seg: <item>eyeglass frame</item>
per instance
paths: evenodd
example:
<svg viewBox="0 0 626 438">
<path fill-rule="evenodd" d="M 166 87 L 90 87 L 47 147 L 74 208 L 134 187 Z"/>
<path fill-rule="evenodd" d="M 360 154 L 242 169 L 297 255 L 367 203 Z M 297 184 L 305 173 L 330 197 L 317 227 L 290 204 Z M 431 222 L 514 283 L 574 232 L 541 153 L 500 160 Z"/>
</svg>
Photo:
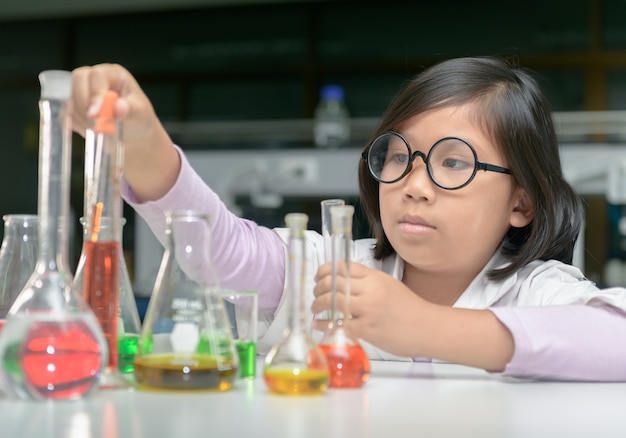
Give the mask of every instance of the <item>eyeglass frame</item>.
<svg viewBox="0 0 626 438">
<path fill-rule="evenodd" d="M 365 162 L 368 168 L 370 174 L 377 182 L 385 184 L 391 184 L 401 180 L 413 170 L 413 162 L 417 156 L 421 157 L 425 164 L 428 176 L 433 183 L 444 190 L 458 190 L 470 184 L 479 170 L 488 171 L 505 174 L 513 174 L 510 169 L 495 165 L 479 161 L 474 147 L 468 142 L 462 138 L 451 136 L 442 138 L 434 143 L 426 154 L 419 150 L 412 152 L 410 144 L 406 138 L 399 133 L 394 131 L 386 131 L 374 139 L 362 153 L 361 157 Z M 465 183 L 456 187 L 446 187 L 437 182 L 431 173 L 430 158 L 432 152 L 434 148 L 445 140 L 457 140 L 467 145 L 473 154 L 474 160 L 474 168 L 472 174 Z M 405 171 L 397 178 L 391 181 L 383 181 L 376 176 L 370 165 L 369 154 L 373 145 L 383 137 L 390 134 L 394 135 L 401 139 L 407 148 L 409 160 L 408 160 Z"/>
</svg>

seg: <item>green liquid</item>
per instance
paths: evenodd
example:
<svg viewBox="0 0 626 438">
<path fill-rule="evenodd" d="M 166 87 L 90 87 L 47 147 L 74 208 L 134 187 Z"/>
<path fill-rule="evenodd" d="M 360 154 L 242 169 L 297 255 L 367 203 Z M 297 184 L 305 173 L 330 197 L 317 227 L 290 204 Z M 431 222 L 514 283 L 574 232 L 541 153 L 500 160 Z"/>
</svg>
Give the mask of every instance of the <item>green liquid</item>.
<svg viewBox="0 0 626 438">
<path fill-rule="evenodd" d="M 250 378 L 254 378 L 256 369 L 256 343 L 253 341 L 236 341 L 235 343 L 239 358 L 240 364 L 240 377 L 245 379 Z"/>
<path fill-rule="evenodd" d="M 134 358 L 138 351 L 138 344 L 139 336 L 136 334 L 125 334 L 118 336 L 118 365 L 119 371 L 123 374 L 133 373 L 134 369 Z"/>
</svg>

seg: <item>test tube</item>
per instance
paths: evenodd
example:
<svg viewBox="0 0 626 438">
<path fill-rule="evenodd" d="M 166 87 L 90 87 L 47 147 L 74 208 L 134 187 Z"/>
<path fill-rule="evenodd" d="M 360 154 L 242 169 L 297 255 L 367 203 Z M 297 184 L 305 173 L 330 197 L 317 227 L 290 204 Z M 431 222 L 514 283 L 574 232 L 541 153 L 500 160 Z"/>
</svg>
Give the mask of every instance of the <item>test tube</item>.
<svg viewBox="0 0 626 438">
<path fill-rule="evenodd" d="M 86 196 L 86 227 L 84 239 L 85 261 L 83 279 L 83 292 L 86 300 L 95 314 L 105 335 L 109 349 L 109 360 L 100 381 L 100 388 L 112 388 L 129 387 L 129 382 L 121 376 L 118 366 L 118 351 L 119 265 L 119 257 L 121 257 L 122 201 L 120 190 L 122 159 L 121 124 L 114 118 L 114 107 L 119 95 L 112 90 L 105 95 L 100 112 L 93 125 L 86 133 L 86 148 L 93 148 L 93 163 L 89 163 L 93 171 L 92 181 L 88 184 L 89 190 Z M 103 226 L 105 220 L 108 226 Z"/>
</svg>

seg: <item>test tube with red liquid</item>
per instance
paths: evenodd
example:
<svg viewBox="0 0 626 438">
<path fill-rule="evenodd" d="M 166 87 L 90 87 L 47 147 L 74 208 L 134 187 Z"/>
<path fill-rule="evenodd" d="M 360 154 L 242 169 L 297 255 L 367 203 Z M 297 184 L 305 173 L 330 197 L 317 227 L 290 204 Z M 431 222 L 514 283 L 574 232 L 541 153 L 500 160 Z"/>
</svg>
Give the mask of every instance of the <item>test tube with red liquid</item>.
<svg viewBox="0 0 626 438">
<path fill-rule="evenodd" d="M 87 204 L 85 208 L 86 222 L 84 247 L 85 257 L 82 275 L 84 297 L 96 316 L 106 338 L 109 350 L 109 360 L 100 380 L 100 388 L 120 388 L 128 387 L 129 383 L 118 370 L 118 343 L 119 285 L 119 257 L 121 257 L 122 201 L 120 190 L 121 171 L 123 156 L 121 129 L 121 123 L 115 118 L 114 109 L 118 94 L 110 90 L 105 94 L 99 114 L 90 128 L 86 132 L 85 147 L 93 151 L 92 176 L 93 180 L 86 183 L 89 190 L 85 197 Z"/>
</svg>

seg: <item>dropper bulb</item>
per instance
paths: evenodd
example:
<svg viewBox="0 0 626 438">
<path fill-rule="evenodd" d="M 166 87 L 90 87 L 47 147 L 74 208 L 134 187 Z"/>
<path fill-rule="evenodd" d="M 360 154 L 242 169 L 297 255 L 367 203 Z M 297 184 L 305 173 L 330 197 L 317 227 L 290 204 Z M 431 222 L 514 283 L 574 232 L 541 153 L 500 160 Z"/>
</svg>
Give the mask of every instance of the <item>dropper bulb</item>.
<svg viewBox="0 0 626 438">
<path fill-rule="evenodd" d="M 47 70 L 41 72 L 38 76 L 41 87 L 41 100 L 67 100 L 71 98 L 72 92 L 72 79 L 71 72 L 62 70 Z"/>
</svg>

